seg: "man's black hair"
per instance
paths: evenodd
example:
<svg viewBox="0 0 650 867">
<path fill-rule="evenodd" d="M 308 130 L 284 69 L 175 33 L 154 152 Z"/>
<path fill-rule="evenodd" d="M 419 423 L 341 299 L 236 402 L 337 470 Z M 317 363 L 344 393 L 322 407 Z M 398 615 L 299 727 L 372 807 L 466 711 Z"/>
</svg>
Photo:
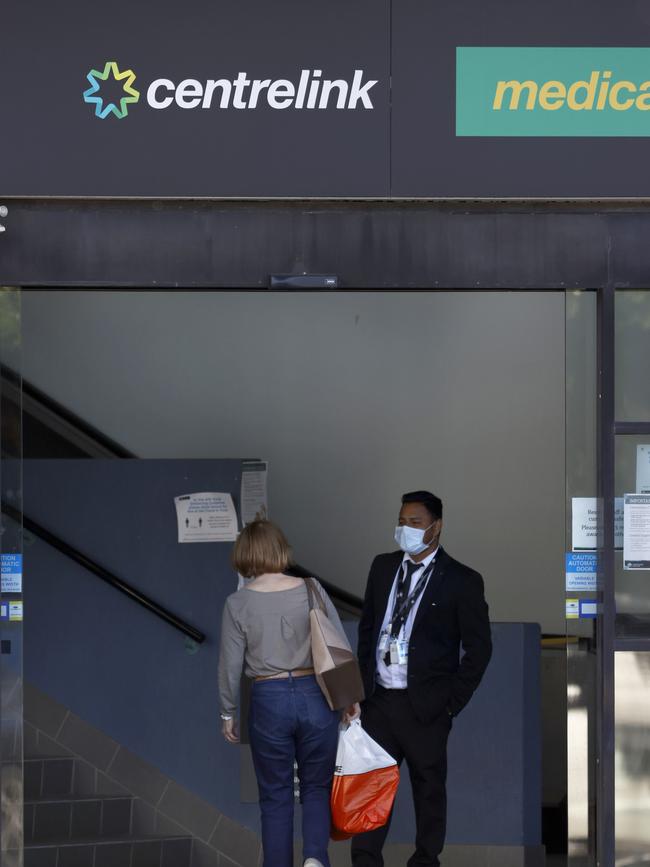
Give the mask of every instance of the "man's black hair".
<svg viewBox="0 0 650 867">
<path fill-rule="evenodd" d="M 413 491 L 402 495 L 401 504 L 414 503 L 418 503 L 424 505 L 434 520 L 442 519 L 443 513 L 443 505 L 441 499 L 436 496 L 432 493 L 428 491 Z"/>
</svg>

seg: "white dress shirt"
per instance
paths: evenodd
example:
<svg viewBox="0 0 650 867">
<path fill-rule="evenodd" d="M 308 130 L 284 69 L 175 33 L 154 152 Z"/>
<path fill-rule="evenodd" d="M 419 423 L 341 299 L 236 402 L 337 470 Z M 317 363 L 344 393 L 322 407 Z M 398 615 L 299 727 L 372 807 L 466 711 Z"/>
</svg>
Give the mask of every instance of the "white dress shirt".
<svg viewBox="0 0 650 867">
<path fill-rule="evenodd" d="M 386 651 L 379 652 L 379 641 L 376 651 L 377 666 L 376 671 L 376 682 L 387 689 L 407 689 L 407 665 L 392 664 L 386 665 L 384 657 Z M 395 576 L 379 636 L 387 630 L 392 617 L 398 582 L 403 572 L 405 562 L 415 562 L 410 555 L 405 554 Z M 431 572 L 422 590 L 410 611 L 398 637 L 405 640 L 409 641 L 416 615 L 421 601 L 431 577 Z M 415 571 L 411 578 L 411 582 L 407 597 L 414 590 L 423 573 L 435 559 L 438 552 L 438 547 L 434 552 L 426 557 L 420 564 L 423 568 Z"/>
</svg>

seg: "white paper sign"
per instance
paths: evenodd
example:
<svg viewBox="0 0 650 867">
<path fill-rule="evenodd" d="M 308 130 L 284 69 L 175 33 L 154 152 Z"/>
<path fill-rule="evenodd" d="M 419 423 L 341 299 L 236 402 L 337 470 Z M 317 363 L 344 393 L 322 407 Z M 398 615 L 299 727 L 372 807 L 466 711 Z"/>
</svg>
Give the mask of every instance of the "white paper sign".
<svg viewBox="0 0 650 867">
<path fill-rule="evenodd" d="M 596 551 L 598 547 L 599 528 L 598 523 L 598 499 L 594 497 L 577 497 L 572 499 L 572 551 Z M 624 527 L 623 512 L 623 498 L 616 497 L 615 502 L 615 514 L 614 518 L 615 538 L 615 548 L 620 551 L 623 547 L 623 531 Z"/>
<path fill-rule="evenodd" d="M 268 461 L 245 461 L 242 465 L 241 490 L 241 516 L 243 527 L 252 522 L 257 516 L 267 518 L 268 514 L 267 480 L 268 466 Z"/>
<path fill-rule="evenodd" d="M 650 493 L 650 445 L 637 445 L 636 470 L 636 493 L 645 494 Z"/>
<path fill-rule="evenodd" d="M 598 511 L 597 498 L 586 497 L 572 498 L 572 551 L 592 551 L 598 549 Z"/>
<path fill-rule="evenodd" d="M 625 503 L 624 534 L 624 550 L 623 557 L 625 570 L 650 570 L 650 495 L 634 494 L 626 494 L 624 499 Z"/>
<path fill-rule="evenodd" d="M 238 528 L 236 513 L 230 493 L 203 492 L 179 496 L 174 498 L 177 516 L 179 543 L 204 542 L 223 542 L 236 541 Z"/>
</svg>

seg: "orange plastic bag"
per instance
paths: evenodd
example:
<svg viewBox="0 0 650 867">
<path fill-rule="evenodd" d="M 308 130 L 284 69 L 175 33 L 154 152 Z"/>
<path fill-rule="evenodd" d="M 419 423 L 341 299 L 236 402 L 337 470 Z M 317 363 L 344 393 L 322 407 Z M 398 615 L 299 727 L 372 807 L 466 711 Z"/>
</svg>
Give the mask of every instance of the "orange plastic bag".
<svg viewBox="0 0 650 867">
<path fill-rule="evenodd" d="M 396 761 L 364 731 L 358 719 L 340 731 L 331 800 L 332 824 L 332 838 L 339 840 L 383 826 L 389 819 L 399 781 L 399 771 Z"/>
</svg>

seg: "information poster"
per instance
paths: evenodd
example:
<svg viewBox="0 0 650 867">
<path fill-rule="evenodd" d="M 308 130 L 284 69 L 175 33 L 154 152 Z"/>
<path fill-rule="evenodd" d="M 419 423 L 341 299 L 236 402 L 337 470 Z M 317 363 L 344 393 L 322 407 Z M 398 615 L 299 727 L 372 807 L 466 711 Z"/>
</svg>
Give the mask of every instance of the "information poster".
<svg viewBox="0 0 650 867">
<path fill-rule="evenodd" d="M 636 494 L 626 494 L 624 500 L 624 548 L 623 557 L 625 570 L 650 570 L 650 495 Z"/>
<path fill-rule="evenodd" d="M 241 490 L 241 515 L 243 527 L 257 518 L 268 518 L 267 477 L 268 471 L 268 461 L 244 461 L 242 465 Z"/>
<path fill-rule="evenodd" d="M 650 445 L 646 444 L 637 445 L 636 470 L 636 493 L 641 494 L 650 494 Z"/>
<path fill-rule="evenodd" d="M 179 543 L 210 542 L 232 542 L 237 538 L 238 524 L 232 497 L 229 493 L 204 492 L 182 495 L 174 498 L 177 516 Z"/>
</svg>

